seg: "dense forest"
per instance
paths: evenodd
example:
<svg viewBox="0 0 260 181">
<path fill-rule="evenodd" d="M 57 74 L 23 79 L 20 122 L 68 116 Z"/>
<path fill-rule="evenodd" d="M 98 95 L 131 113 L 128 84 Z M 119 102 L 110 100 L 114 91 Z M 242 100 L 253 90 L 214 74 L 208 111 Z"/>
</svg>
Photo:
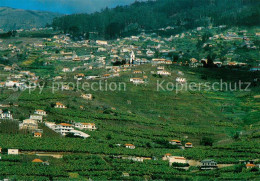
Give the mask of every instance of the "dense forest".
<svg viewBox="0 0 260 181">
<path fill-rule="evenodd" d="M 156 31 L 161 28 L 164 28 L 169 26 L 174 27 L 174 31 L 176 32 L 201 26 L 215 25 L 240 26 L 252 26 L 257 25 L 260 15 L 260 0 L 149 0 L 147 1 L 138 1 L 128 6 L 121 6 L 111 9 L 107 8 L 91 14 L 77 14 L 64 16 L 54 19 L 52 26 L 55 28 L 71 34 L 75 36 L 83 35 L 88 38 L 94 34 L 97 34 L 103 38 L 110 39 L 128 35 L 132 35 L 141 32 L 142 30 L 151 31 Z"/>
</svg>

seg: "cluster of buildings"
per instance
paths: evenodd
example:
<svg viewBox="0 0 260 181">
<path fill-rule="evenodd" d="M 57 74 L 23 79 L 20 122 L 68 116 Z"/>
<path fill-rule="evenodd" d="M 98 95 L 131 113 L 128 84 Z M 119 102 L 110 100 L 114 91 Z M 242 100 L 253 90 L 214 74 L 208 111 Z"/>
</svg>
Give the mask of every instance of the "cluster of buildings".
<svg viewBox="0 0 260 181">
<path fill-rule="evenodd" d="M 21 89 L 19 90 L 24 90 L 24 89 L 36 87 L 39 81 L 39 77 L 35 75 L 36 74 L 29 71 L 23 71 L 15 64 L 11 65 L 13 66 L 2 66 L 4 71 L 8 72 L 9 74 L 6 78 L 6 80 L 1 82 L 0 83 L 0 88 L 4 88 L 16 90 Z M 1 66 L 0 64 L 0 68 L 1 70 Z"/>
<path fill-rule="evenodd" d="M 185 143 L 184 146 L 184 148 L 180 140 L 170 140 L 169 143 L 171 145 L 177 146 L 184 149 L 185 148 L 193 148 L 193 144 L 189 142 Z"/>
<path fill-rule="evenodd" d="M 40 110 L 35 110 L 34 114 L 31 114 L 29 118 L 24 120 L 19 125 L 19 129 L 21 130 L 25 130 L 33 133 L 34 137 L 41 138 L 43 134 L 43 130 L 38 128 L 38 123 L 42 123 L 44 119 L 47 115 L 46 111 L 42 110 L 38 109 Z"/>
<path fill-rule="evenodd" d="M 45 125 L 49 128 L 56 132 L 57 133 L 61 134 L 62 136 L 66 136 L 71 135 L 77 137 L 87 138 L 91 136 L 79 130 L 86 130 L 93 131 L 97 129 L 94 123 L 74 123 L 76 124 L 62 123 L 58 124 L 51 122 L 45 122 Z"/>
</svg>

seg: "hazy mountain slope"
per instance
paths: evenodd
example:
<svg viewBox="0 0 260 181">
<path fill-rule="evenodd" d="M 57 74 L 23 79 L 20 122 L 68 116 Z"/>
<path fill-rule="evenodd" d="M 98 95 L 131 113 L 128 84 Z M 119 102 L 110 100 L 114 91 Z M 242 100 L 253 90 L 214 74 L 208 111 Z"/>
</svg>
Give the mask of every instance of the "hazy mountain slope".
<svg viewBox="0 0 260 181">
<path fill-rule="evenodd" d="M 48 23 L 51 23 L 54 17 L 60 16 L 60 14 L 56 13 L 37 11 L 25 10 L 9 8 L 7 7 L 0 7 L 0 29 L 2 29 L 5 31 L 21 29 L 28 29 L 36 27 L 36 28 L 43 27 Z"/>
<path fill-rule="evenodd" d="M 77 14 L 55 18 L 53 23 L 53 27 L 64 31 L 74 35 L 84 34 L 86 35 L 90 32 L 97 32 L 108 39 L 126 35 L 127 36 L 142 32 L 143 28 L 145 30 L 154 31 L 169 26 L 173 26 L 176 33 L 182 32 L 185 29 L 192 29 L 201 26 L 207 26 L 211 25 L 215 26 L 222 25 L 226 25 L 231 27 L 236 26 L 254 26 L 258 25 L 260 1 L 258 0 L 154 0 L 152 1 L 145 1 L 141 2 L 137 1 L 129 6 L 121 6 L 111 9 L 105 9 L 100 12 L 89 14 Z"/>
</svg>

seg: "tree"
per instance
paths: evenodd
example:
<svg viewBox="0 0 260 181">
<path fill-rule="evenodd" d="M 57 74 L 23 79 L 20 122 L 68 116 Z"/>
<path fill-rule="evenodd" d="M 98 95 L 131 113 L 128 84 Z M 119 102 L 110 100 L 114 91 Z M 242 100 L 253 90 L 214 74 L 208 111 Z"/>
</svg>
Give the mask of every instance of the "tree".
<svg viewBox="0 0 260 181">
<path fill-rule="evenodd" d="M 208 137 L 203 137 L 200 142 L 201 145 L 208 146 L 212 146 L 214 141 L 212 138 Z"/>
<path fill-rule="evenodd" d="M 106 137 L 107 140 L 111 140 L 112 138 L 111 134 L 107 134 Z"/>
<path fill-rule="evenodd" d="M 161 54 L 159 51 L 160 50 L 155 50 L 154 58 L 155 57 L 156 58 L 160 58 Z"/>
<path fill-rule="evenodd" d="M 245 165 L 243 164 L 238 164 L 240 165 L 236 165 L 234 171 L 235 173 L 239 173 L 243 171 L 243 168 L 245 168 Z"/>
<path fill-rule="evenodd" d="M 208 67 L 214 67 L 214 62 L 216 55 L 214 54 L 209 54 L 207 57 L 207 62 L 206 67 L 210 68 Z"/>
<path fill-rule="evenodd" d="M 240 136 L 239 132 L 237 132 L 231 137 L 235 140 L 237 140 L 241 137 Z"/>
<path fill-rule="evenodd" d="M 114 23 L 110 23 L 109 26 L 108 24 L 105 30 L 105 32 L 106 38 L 111 39 L 117 37 L 119 34 L 120 36 L 120 33 L 123 28 L 124 27 L 120 24 L 115 22 Z"/>
</svg>

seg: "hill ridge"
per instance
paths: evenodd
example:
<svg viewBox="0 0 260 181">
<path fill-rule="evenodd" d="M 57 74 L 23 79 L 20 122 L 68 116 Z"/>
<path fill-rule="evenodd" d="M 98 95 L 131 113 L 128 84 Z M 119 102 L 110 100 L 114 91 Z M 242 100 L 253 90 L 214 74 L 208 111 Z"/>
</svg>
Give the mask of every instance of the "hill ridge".
<svg viewBox="0 0 260 181">
<path fill-rule="evenodd" d="M 8 7 L 2 6 L 4 7 L 0 7 L 0 29 L 3 31 L 8 31 L 12 30 L 25 29 L 38 28 L 45 27 L 46 24 L 52 22 L 53 18 L 61 16 L 62 14 L 45 11 L 30 10 L 18 9 L 10 7 Z"/>
</svg>

